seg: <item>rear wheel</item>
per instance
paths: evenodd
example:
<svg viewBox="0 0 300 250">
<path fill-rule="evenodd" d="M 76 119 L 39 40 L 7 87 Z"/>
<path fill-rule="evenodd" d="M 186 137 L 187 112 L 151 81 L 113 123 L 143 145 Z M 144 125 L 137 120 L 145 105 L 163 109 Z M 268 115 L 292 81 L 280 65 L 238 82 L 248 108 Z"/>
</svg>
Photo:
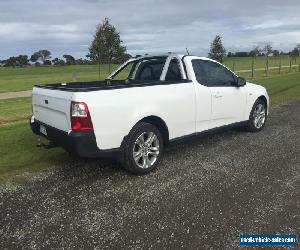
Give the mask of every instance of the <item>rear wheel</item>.
<svg viewBox="0 0 300 250">
<path fill-rule="evenodd" d="M 258 99 L 254 104 L 250 114 L 248 122 L 247 127 L 250 132 L 257 132 L 263 129 L 264 126 L 266 121 L 267 115 L 267 107 L 266 103 L 262 99 Z"/>
<path fill-rule="evenodd" d="M 157 166 L 163 151 L 163 140 L 160 131 L 153 125 L 145 122 L 141 122 L 136 125 L 131 131 L 123 143 L 122 148 L 122 163 L 125 168 L 132 173 L 137 174 L 145 174 L 150 172 L 154 170 Z"/>
</svg>

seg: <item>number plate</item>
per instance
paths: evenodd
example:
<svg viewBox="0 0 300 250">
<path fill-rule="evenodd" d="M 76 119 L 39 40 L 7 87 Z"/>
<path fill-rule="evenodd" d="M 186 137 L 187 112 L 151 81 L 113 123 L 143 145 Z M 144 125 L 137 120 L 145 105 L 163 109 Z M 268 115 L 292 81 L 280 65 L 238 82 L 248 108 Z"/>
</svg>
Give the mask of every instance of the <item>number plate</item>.
<svg viewBox="0 0 300 250">
<path fill-rule="evenodd" d="M 46 137 L 47 135 L 46 127 L 42 125 L 40 125 L 40 133 L 44 134 Z"/>
</svg>

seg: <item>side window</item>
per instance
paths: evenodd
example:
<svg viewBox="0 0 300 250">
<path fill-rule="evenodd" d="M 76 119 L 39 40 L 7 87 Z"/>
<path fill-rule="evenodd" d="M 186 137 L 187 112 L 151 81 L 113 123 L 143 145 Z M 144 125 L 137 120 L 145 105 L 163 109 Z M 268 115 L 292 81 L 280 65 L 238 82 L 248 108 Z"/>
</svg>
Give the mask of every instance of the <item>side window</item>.
<svg viewBox="0 0 300 250">
<path fill-rule="evenodd" d="M 182 80 L 181 73 L 179 66 L 178 60 L 176 59 L 172 59 L 170 62 L 169 66 L 165 79 L 165 81 L 178 81 Z"/>
<path fill-rule="evenodd" d="M 202 84 L 209 87 L 220 86 L 233 86 L 234 81 L 235 83 L 235 78 L 232 72 L 231 72 L 220 64 L 211 61 L 201 60 L 196 60 L 192 60 L 192 62 L 193 67 L 196 77 L 197 81 Z"/>
</svg>

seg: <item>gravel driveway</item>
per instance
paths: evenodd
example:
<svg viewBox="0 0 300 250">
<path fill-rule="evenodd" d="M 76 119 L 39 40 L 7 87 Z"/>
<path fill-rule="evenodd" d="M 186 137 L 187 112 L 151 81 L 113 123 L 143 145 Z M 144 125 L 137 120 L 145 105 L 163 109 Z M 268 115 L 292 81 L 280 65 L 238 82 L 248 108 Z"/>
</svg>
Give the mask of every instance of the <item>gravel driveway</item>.
<svg viewBox="0 0 300 250">
<path fill-rule="evenodd" d="M 244 233 L 295 233 L 299 235 L 300 227 L 300 99 L 292 104 L 288 104 L 272 109 L 266 128 L 262 132 L 254 134 L 236 130 L 232 130 L 196 140 L 187 144 L 173 146 L 167 150 L 158 170 L 146 176 L 133 176 L 122 170 L 113 160 L 81 160 L 69 165 L 61 167 L 56 171 L 13 190 L 2 187 L 0 194 L 0 243 L 2 249 L 33 248 L 67 248 L 161 249 L 165 248 L 172 249 L 182 248 L 189 249 L 239 249 L 239 234 Z"/>
</svg>

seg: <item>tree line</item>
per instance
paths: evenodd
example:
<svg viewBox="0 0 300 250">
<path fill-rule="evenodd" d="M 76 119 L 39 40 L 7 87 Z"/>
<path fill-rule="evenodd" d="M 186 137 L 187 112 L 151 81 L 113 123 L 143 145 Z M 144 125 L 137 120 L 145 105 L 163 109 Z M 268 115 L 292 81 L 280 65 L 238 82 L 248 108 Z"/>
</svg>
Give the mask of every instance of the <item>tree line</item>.
<svg viewBox="0 0 300 250">
<path fill-rule="evenodd" d="M 296 45 L 293 49 L 292 51 L 284 53 L 283 51 L 279 52 L 279 50 L 273 49 L 271 45 L 267 44 L 263 47 L 256 46 L 251 50 L 248 52 L 228 52 L 226 55 L 226 50 L 222 44 L 222 40 L 220 35 L 217 35 L 212 42 L 210 47 L 210 51 L 208 55 L 210 58 L 218 61 L 221 62 L 223 61 L 225 57 L 252 57 L 252 58 L 260 56 L 270 57 L 271 56 L 278 57 L 281 55 L 288 55 L 290 56 L 292 60 L 297 61 L 296 60 L 300 55 L 300 44 Z"/>
<path fill-rule="evenodd" d="M 289 52 L 285 52 L 274 49 L 272 47 L 270 44 L 268 44 L 263 47 L 255 46 L 251 51 L 247 52 L 238 52 L 232 53 L 234 52 L 228 52 L 227 57 L 247 57 L 266 56 L 274 56 L 287 55 L 291 56 L 291 58 L 295 59 L 300 56 L 299 55 L 300 48 L 300 44 L 293 48 L 293 50 Z"/>
<path fill-rule="evenodd" d="M 72 65 L 76 65 L 91 64 L 93 63 L 89 60 L 80 58 L 79 59 L 75 59 L 72 55 L 63 55 L 63 59 L 59 58 L 56 57 L 51 60 L 52 56 L 51 57 L 51 52 L 48 50 L 39 50 L 41 51 L 34 52 L 30 57 L 27 55 L 20 55 L 15 57 L 11 57 L 5 60 L 0 61 L 0 63 L 4 67 L 23 67 L 31 65 L 39 66 L 44 65 L 53 65 L 57 66 Z"/>
</svg>

